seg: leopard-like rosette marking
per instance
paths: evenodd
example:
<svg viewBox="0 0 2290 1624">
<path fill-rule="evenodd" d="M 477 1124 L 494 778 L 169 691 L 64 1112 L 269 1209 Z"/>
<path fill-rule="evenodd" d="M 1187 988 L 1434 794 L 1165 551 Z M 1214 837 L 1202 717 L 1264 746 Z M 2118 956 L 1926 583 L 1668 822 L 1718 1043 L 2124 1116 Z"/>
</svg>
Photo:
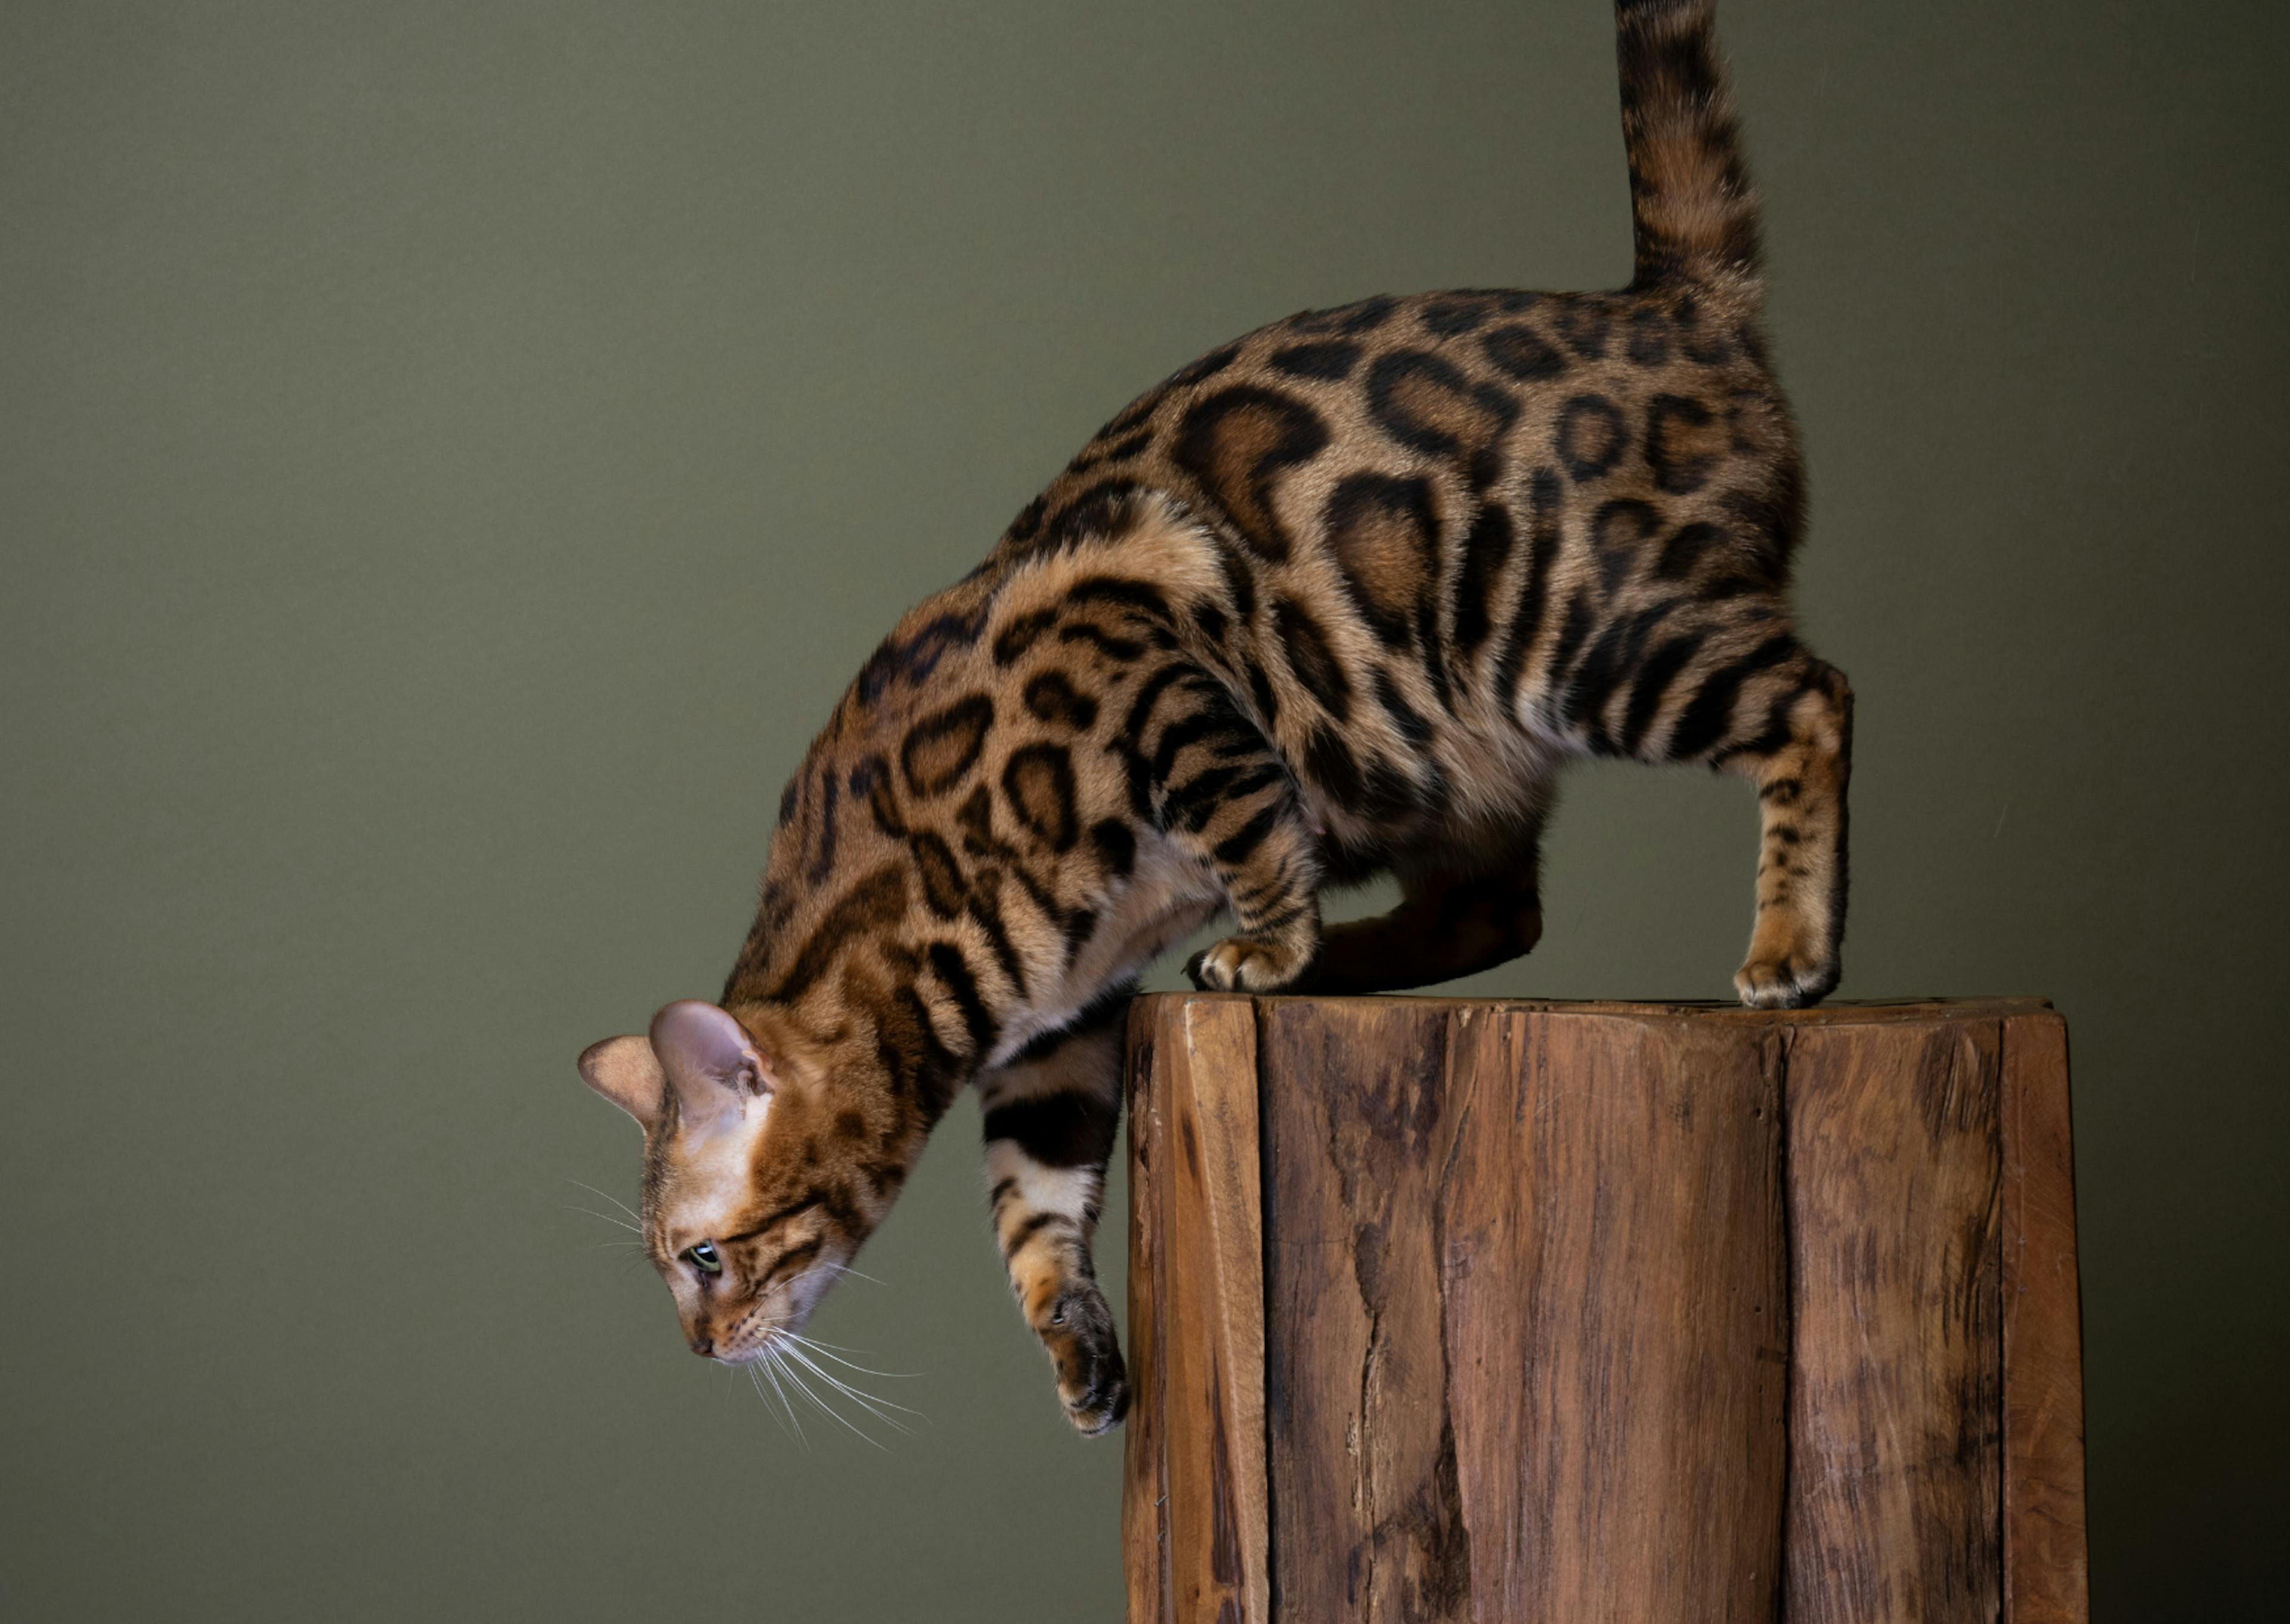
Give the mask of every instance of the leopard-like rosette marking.
<svg viewBox="0 0 2290 1624">
<path fill-rule="evenodd" d="M 773 1228 L 731 1250 L 738 1276 L 848 1259 L 896 1196 L 926 1136 L 966 1082 L 981 1090 L 993 1229 L 1026 1320 L 1052 1357 L 1062 1406 L 1085 1433 L 1113 1425 L 1126 1399 L 1118 1346 L 1090 1252 L 1116 1124 L 1122 995 L 1156 956 L 1221 916 L 1229 925 L 1186 966 L 1197 986 L 1226 992 L 1375 993 L 1467 976 L 1528 952 L 1541 937 L 1540 838 L 1563 769 L 1585 757 L 1699 765 L 1747 780 L 1761 811 L 1753 928 L 1735 991 L 1754 1007 L 1810 1004 L 1838 985 L 1845 916 L 1852 690 L 1797 634 L 1787 587 L 1804 520 L 1798 436 L 1760 327 L 1759 223 L 1705 0 L 1621 0 L 1615 13 L 1637 274 L 1613 292 L 1451 290 L 1302 312 L 1213 349 L 1115 413 L 964 580 L 916 607 L 866 662 L 785 791 L 754 926 L 723 993 L 736 1070 L 771 1089 L 768 1124 L 741 1153 L 747 1192 L 712 1209 Z M 591 1055 L 592 1079 L 648 1124 L 647 1210 L 666 1247 L 678 1193 L 706 1182 L 677 1160 L 693 1137 L 635 1050 Z M 1323 929 L 1320 891 L 1391 875 L 1400 886 L 1390 911 Z M 691 1340 L 749 1346 L 768 1319 L 709 1300 Z"/>
</svg>

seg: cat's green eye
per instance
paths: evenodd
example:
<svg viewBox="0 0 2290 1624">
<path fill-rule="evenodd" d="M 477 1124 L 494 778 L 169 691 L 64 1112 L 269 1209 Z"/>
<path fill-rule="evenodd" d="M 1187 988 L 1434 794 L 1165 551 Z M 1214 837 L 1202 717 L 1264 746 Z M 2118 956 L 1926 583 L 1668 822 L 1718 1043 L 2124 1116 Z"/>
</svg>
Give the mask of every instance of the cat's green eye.
<svg viewBox="0 0 2290 1624">
<path fill-rule="evenodd" d="M 703 1273 L 711 1276 L 720 1275 L 723 1268 L 722 1260 L 712 1242 L 703 1241 L 686 1250 L 682 1256 Z"/>
</svg>

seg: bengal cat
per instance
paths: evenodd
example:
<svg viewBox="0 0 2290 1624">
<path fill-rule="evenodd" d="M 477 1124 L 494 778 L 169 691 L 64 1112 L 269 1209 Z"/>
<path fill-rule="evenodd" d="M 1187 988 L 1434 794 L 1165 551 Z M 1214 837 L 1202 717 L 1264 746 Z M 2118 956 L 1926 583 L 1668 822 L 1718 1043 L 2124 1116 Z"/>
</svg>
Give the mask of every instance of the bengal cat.
<svg viewBox="0 0 2290 1624">
<path fill-rule="evenodd" d="M 1844 910 L 1850 690 L 1795 634 L 1786 588 L 1803 508 L 1797 438 L 1760 331 L 1759 230 L 1704 0 L 1619 0 L 1619 60 L 1636 236 L 1635 279 L 1619 292 L 1451 292 L 1371 299 L 1274 323 L 1197 359 L 1120 411 L 1014 522 L 978 569 L 907 615 L 845 692 L 781 799 L 756 922 L 717 1004 L 670 1004 L 645 1036 L 608 1039 L 581 1057 L 583 1076 L 645 1126 L 642 1230 L 697 1353 L 743 1363 L 795 1331 L 897 1195 L 927 1135 L 967 1080 L 980 1087 L 993 1221 L 1023 1314 L 1051 1353 L 1067 1416 L 1093 1436 L 1125 1413 L 1125 1367 L 1089 1250 L 1119 1108 L 1119 1020 L 1137 975 L 1159 952 L 1222 912 L 1234 929 L 1187 966 L 1204 989 L 1361 993 L 1441 982 L 1525 954 L 1539 940 L 1538 837 L 1560 767 L 1584 756 L 1708 765 L 1754 783 L 1763 814 L 1754 930 L 1734 986 L 1749 1005 L 1804 1005 L 1835 986 Z M 1393 872 L 1403 899 L 1384 916 L 1323 929 L 1318 892 Z"/>
</svg>

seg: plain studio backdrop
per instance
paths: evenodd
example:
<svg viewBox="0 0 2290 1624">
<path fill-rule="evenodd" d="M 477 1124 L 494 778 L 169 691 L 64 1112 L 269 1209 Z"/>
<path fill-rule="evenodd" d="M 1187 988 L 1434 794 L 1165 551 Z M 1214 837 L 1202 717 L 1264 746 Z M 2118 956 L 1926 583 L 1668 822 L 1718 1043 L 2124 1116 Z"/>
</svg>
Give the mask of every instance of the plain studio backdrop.
<svg viewBox="0 0 2290 1624">
<path fill-rule="evenodd" d="M 15 0 L 0 11 L 0 692 L 4 708 L 5 1288 L 0 1610 L 13 1619 L 1114 1619 L 1119 1443 L 1070 1436 L 985 1233 L 973 1104 L 960 1104 L 817 1332 L 911 1379 L 872 1384 L 925 1417 L 880 1451 L 816 1413 L 797 1444 L 740 1378 L 685 1351 L 665 1292 L 576 1180 L 633 1199 L 637 1132 L 575 1079 L 580 1048 L 719 984 L 747 924 L 777 792 L 842 686 L 904 606 L 962 573 L 1100 421 L 1196 353 L 1298 308 L 1444 285 L 1615 286 L 1630 264 L 1609 11 L 1603 0 L 1464 4 L 143 4 Z M 1803 619 L 1860 693 L 1847 996 L 2044 993 L 2072 1022 L 2086 1308 L 2093 1581 L 2102 1620 L 2244 1619 L 2286 1582 L 2285 767 L 2290 14 L 2275 4 L 1728 2 L 1721 20 L 1770 228 L 1773 332 L 1814 470 Z M 1724 996 L 1750 921 L 1753 798 L 1734 781 L 1629 767 L 1580 773 L 1552 832 L 1544 945 L 1470 990 L 1558 996 Z M 1119 1188 L 1100 1253 L 1121 1300 Z"/>
</svg>

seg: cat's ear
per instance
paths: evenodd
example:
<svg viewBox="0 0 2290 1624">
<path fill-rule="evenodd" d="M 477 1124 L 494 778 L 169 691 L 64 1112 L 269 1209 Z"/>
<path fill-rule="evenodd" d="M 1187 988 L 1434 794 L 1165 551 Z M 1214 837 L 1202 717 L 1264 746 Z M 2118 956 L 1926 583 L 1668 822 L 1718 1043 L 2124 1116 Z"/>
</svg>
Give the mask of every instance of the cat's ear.
<svg viewBox="0 0 2290 1624">
<path fill-rule="evenodd" d="M 721 1111 L 742 1109 L 749 1100 L 767 1097 L 775 1088 L 772 1070 L 749 1032 L 724 1009 L 709 1003 L 687 999 L 667 1005 L 653 1018 L 649 1044 L 677 1096 L 685 1119 L 696 1124 L 710 1120 Z"/>
<path fill-rule="evenodd" d="M 577 1063 L 581 1075 L 592 1089 L 629 1114 L 649 1132 L 658 1123 L 663 1106 L 667 1077 L 649 1040 L 641 1035 L 614 1036 L 594 1044 L 581 1053 Z"/>
</svg>

